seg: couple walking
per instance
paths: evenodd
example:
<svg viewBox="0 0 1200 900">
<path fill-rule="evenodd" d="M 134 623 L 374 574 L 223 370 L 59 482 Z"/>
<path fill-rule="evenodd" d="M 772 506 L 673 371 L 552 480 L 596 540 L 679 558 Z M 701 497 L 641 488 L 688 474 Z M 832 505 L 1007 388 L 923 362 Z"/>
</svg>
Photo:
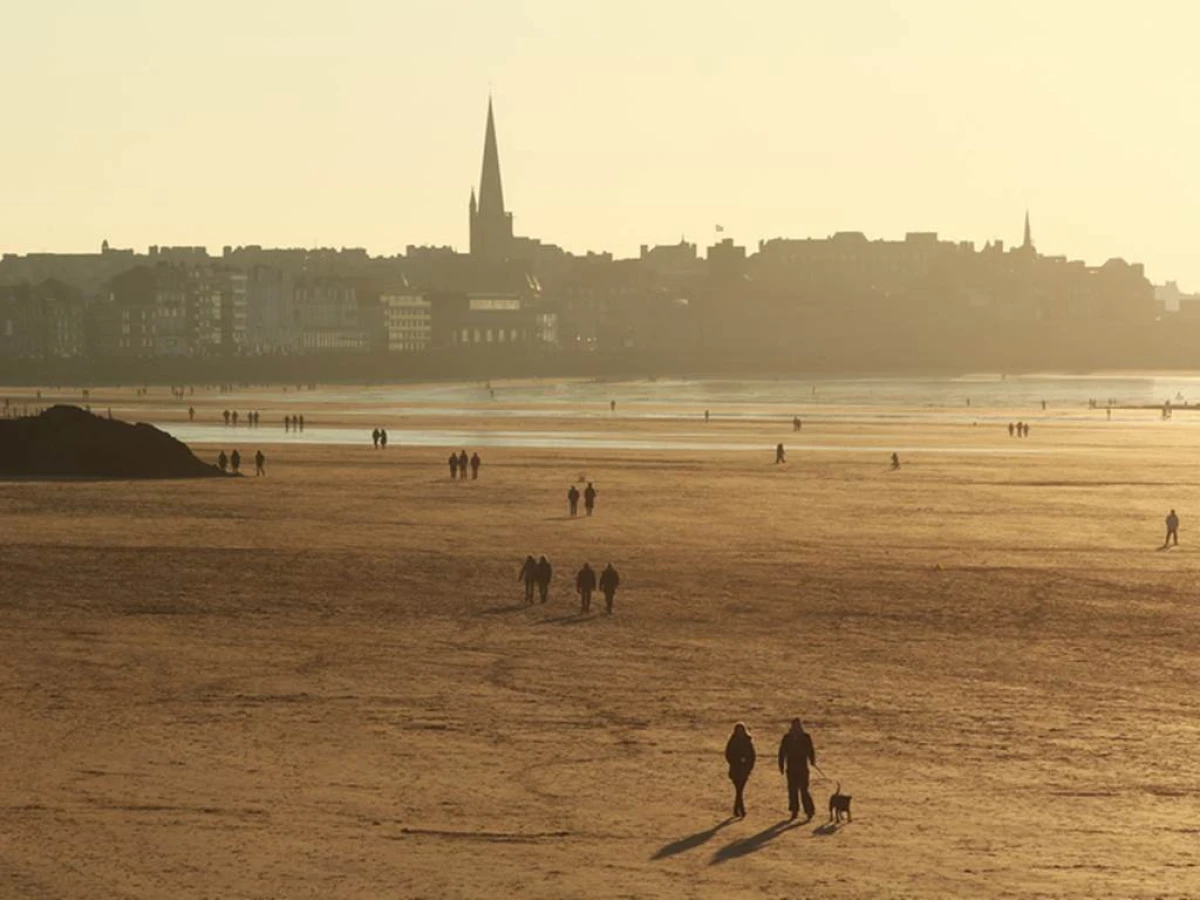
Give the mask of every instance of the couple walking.
<svg viewBox="0 0 1200 900">
<path fill-rule="evenodd" d="M 606 604 L 606 614 L 612 615 L 615 593 L 619 584 L 619 575 L 610 562 L 598 578 L 594 571 L 586 561 L 576 577 L 576 588 L 581 598 L 581 613 L 590 613 L 591 595 L 598 586 L 604 595 Z"/>
<path fill-rule="evenodd" d="M 792 820 L 796 819 L 802 806 L 808 822 L 814 816 L 815 804 L 809 792 L 809 764 L 816 765 L 815 751 L 811 737 L 803 728 L 801 720 L 796 717 L 781 741 L 778 753 L 778 763 L 781 774 L 786 774 L 789 805 Z M 735 788 L 733 815 L 740 818 L 745 817 L 744 789 L 757 758 L 752 739 L 744 724 L 737 723 L 726 745 L 725 756 L 729 766 L 729 777 Z"/>
<path fill-rule="evenodd" d="M 585 490 L 582 495 L 584 500 L 586 516 L 590 516 L 593 514 L 597 492 L 591 482 L 588 482 Z M 574 518 L 577 514 L 579 501 L 581 494 L 576 486 L 572 485 L 568 491 L 567 496 L 569 507 L 569 515 Z"/>
</svg>

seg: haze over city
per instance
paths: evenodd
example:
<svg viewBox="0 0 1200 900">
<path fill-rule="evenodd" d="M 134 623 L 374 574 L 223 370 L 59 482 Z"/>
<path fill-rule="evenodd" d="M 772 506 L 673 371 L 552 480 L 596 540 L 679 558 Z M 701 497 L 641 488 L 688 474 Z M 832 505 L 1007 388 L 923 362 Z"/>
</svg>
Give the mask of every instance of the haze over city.
<svg viewBox="0 0 1200 900">
<path fill-rule="evenodd" d="M 479 171 L 481 124 L 489 90 L 495 99 L 507 197 L 519 230 L 568 248 L 635 255 L 641 243 L 710 242 L 716 227 L 747 246 L 761 238 L 819 236 L 850 230 L 893 239 L 915 230 L 937 231 L 954 239 L 1017 243 L 1023 211 L 1032 209 L 1040 249 L 1098 264 L 1115 255 L 1145 263 L 1149 279 L 1200 287 L 1193 234 L 1200 191 L 1191 175 L 1200 140 L 1200 68 L 1191 45 L 1198 13 L 1176 4 L 1142 3 L 1136 13 L 1089 4 L 1021 2 L 986 8 L 943 2 L 822 5 L 764 2 L 737 9 L 709 10 L 682 3 L 612 3 L 590 10 L 548 2 L 482 4 L 388 3 L 209 3 L 201 11 L 120 1 L 106 4 L 19 5 L 5 16 L 8 33 L 40 36 L 13 42 L 0 62 L 0 76 L 9 86 L 9 137 L 0 148 L 0 169 L 6 173 L 0 248 L 7 252 L 94 250 L 104 238 L 119 246 L 171 245 L 362 246 L 377 254 L 400 253 L 407 244 L 467 245 L 464 200 Z"/>
</svg>

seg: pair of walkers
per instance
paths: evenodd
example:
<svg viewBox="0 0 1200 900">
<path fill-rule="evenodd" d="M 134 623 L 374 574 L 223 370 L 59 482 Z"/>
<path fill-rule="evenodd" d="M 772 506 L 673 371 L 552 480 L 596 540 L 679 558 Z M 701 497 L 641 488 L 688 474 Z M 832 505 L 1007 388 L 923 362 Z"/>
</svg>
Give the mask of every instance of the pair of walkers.
<svg viewBox="0 0 1200 900">
<path fill-rule="evenodd" d="M 388 442 L 388 435 L 386 429 L 380 428 L 375 428 L 371 433 L 374 449 L 386 449 Z"/>
<path fill-rule="evenodd" d="M 593 516 L 597 492 L 590 480 L 582 494 L 575 485 L 571 486 L 567 494 L 570 517 L 577 516 L 579 500 L 583 497 L 586 516 Z"/>
<path fill-rule="evenodd" d="M 465 449 L 458 454 L 451 453 L 448 460 L 451 479 L 467 480 L 468 467 L 470 468 L 472 480 L 477 480 L 481 460 L 477 452 L 468 457 Z"/>
<path fill-rule="evenodd" d="M 533 555 L 527 555 L 517 578 L 524 583 L 524 598 L 527 605 L 533 605 L 535 587 L 540 597 L 540 602 L 544 604 L 548 599 L 548 593 L 552 577 L 552 566 L 544 555 L 535 561 Z"/>
<path fill-rule="evenodd" d="M 795 717 L 780 743 L 778 754 L 779 773 L 786 775 L 790 818 L 795 821 L 802 807 L 808 822 L 815 814 L 815 805 L 809 790 L 809 764 L 816 766 L 816 755 L 811 736 L 804 730 L 800 719 Z M 746 817 L 744 789 L 756 762 L 756 754 L 751 735 L 740 721 L 734 727 L 733 732 L 726 745 L 725 757 L 729 767 L 728 775 L 735 788 L 733 815 L 739 818 Z"/>
</svg>

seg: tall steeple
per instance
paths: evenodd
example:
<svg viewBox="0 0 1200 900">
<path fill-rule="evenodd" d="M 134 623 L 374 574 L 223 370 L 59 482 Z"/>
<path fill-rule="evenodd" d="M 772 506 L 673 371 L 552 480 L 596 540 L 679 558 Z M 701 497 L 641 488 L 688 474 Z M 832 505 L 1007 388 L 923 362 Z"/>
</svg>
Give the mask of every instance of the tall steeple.
<svg viewBox="0 0 1200 900">
<path fill-rule="evenodd" d="M 1033 250 L 1034 248 L 1032 239 L 1029 212 L 1027 208 L 1025 215 L 1024 228 L 1024 238 L 1022 246 L 1022 249 L 1027 250 Z"/>
<path fill-rule="evenodd" d="M 482 170 L 477 206 L 472 192 L 470 228 L 472 254 L 493 261 L 502 261 L 508 257 L 512 236 L 512 216 L 505 211 L 492 101 L 489 97 Z"/>
</svg>

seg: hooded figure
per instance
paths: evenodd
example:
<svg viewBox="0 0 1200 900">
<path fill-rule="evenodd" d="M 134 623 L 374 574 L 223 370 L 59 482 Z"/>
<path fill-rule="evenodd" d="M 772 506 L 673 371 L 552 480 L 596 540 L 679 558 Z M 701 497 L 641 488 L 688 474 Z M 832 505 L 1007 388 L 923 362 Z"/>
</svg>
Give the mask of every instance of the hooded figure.
<svg viewBox="0 0 1200 900">
<path fill-rule="evenodd" d="M 756 761 L 756 754 L 752 739 L 744 725 L 740 722 L 735 725 L 725 749 L 725 757 L 729 767 L 728 776 L 734 785 L 735 793 L 733 817 L 745 817 L 746 813 L 743 794 L 744 789 Z"/>
<path fill-rule="evenodd" d="M 610 562 L 599 576 L 598 586 L 604 595 L 606 604 L 606 614 L 611 615 L 613 611 L 613 605 L 616 591 L 620 580 L 617 572 Z"/>
<path fill-rule="evenodd" d="M 458 459 L 459 476 L 461 480 L 466 480 L 467 476 L 467 471 L 469 463 L 469 459 L 465 449 L 460 452 Z"/>
<path fill-rule="evenodd" d="M 809 764 L 816 764 L 815 751 L 811 738 L 803 729 L 801 720 L 796 718 L 792 720 L 790 729 L 784 736 L 779 747 L 778 762 L 780 773 L 786 773 L 790 812 L 793 820 L 797 818 L 802 803 L 807 819 L 811 819 L 816 808 L 809 792 Z"/>
<path fill-rule="evenodd" d="M 532 555 L 528 555 L 525 560 L 519 573 L 518 579 L 524 581 L 525 595 L 525 601 L 528 605 L 533 603 L 534 589 L 538 579 L 538 567 L 537 563 Z"/>
<path fill-rule="evenodd" d="M 546 603 L 548 598 L 548 592 L 552 578 L 552 566 L 543 554 L 539 559 L 536 565 L 536 579 L 541 603 Z"/>
<path fill-rule="evenodd" d="M 590 611 L 591 596 L 596 586 L 597 579 L 594 571 L 586 561 L 578 573 L 576 580 L 576 587 L 581 599 L 581 613 Z"/>
<path fill-rule="evenodd" d="M 567 493 L 567 497 L 569 506 L 569 514 L 573 517 L 577 515 L 578 504 L 580 497 L 580 493 L 576 486 L 572 485 Z"/>
</svg>

